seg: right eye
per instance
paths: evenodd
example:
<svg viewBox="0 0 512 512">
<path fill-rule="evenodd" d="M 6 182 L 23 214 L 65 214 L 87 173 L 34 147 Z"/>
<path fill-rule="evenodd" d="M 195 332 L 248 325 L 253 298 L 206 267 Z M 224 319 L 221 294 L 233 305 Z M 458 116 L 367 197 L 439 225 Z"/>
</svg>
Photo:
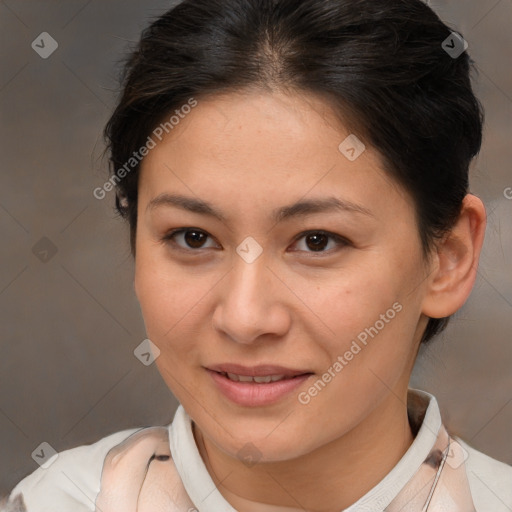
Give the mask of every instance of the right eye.
<svg viewBox="0 0 512 512">
<path fill-rule="evenodd" d="M 172 249 L 177 248 L 178 250 L 182 250 L 190 252 L 197 252 L 198 249 L 210 248 L 203 245 L 210 235 L 204 231 L 197 228 L 189 227 L 187 228 L 180 228 L 172 230 L 164 235 L 161 240 L 165 243 L 169 245 Z M 183 242 L 180 245 L 179 241 Z"/>
</svg>

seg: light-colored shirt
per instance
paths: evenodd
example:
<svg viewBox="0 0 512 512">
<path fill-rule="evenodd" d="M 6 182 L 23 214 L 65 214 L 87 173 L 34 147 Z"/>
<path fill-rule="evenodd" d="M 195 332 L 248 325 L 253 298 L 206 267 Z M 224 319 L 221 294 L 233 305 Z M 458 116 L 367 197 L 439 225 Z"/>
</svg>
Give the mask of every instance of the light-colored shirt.
<svg viewBox="0 0 512 512">
<path fill-rule="evenodd" d="M 21 493 L 29 512 L 237 512 L 215 485 L 202 459 L 194 438 L 191 419 L 180 404 L 169 426 L 124 430 L 103 438 L 93 444 L 80 446 L 60 452 L 47 468 L 40 467 L 17 484 L 10 494 L 11 499 Z M 371 490 L 343 512 L 416 512 L 512 512 L 512 466 L 498 461 L 476 450 L 459 438 L 450 436 L 442 424 L 439 407 L 434 395 L 410 388 L 408 396 L 408 414 L 415 437 L 412 444 L 394 468 Z M 244 512 L 291 512 L 299 509 L 280 507 L 242 500 Z"/>
</svg>

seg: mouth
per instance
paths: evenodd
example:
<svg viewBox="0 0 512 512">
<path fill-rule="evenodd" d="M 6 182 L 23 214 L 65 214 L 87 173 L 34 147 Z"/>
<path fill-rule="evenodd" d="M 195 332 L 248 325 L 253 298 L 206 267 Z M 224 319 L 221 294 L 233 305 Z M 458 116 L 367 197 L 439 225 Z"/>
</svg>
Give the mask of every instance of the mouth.
<svg viewBox="0 0 512 512">
<path fill-rule="evenodd" d="M 263 365 L 252 367 L 230 364 L 223 364 L 205 368 L 212 378 L 220 392 L 231 401 L 239 405 L 250 407 L 269 405 L 278 401 L 289 394 L 314 374 L 307 370 L 300 370 L 272 365 Z"/>
<path fill-rule="evenodd" d="M 311 374 L 312 372 L 307 369 L 296 369 L 278 365 L 270 364 L 262 364 L 255 366 L 248 366 L 232 363 L 224 363 L 220 364 L 207 366 L 207 369 L 223 374 L 234 380 L 238 377 L 241 381 L 250 381 L 246 379 L 254 379 L 259 377 L 270 378 L 274 377 L 278 380 L 290 378 L 306 374 Z M 270 381 L 262 381 L 266 383 Z"/>
<path fill-rule="evenodd" d="M 235 382 L 243 382 L 266 383 L 275 382 L 292 378 L 296 377 L 287 377 L 284 375 L 277 375 L 255 376 L 237 375 L 237 374 L 226 372 L 217 372 L 221 375 Z"/>
</svg>

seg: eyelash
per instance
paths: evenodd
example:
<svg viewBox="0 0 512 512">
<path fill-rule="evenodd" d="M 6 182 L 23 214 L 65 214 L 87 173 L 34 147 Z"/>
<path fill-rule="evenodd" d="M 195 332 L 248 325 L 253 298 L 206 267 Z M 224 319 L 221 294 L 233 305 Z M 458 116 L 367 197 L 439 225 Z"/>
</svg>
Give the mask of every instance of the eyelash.
<svg viewBox="0 0 512 512">
<path fill-rule="evenodd" d="M 300 240 L 308 235 L 315 234 L 320 235 L 324 235 L 333 240 L 338 244 L 338 248 L 334 249 L 319 251 L 303 251 L 299 250 L 291 252 L 304 252 L 316 255 L 326 254 L 330 255 L 334 251 L 339 250 L 347 246 L 353 245 L 348 239 L 334 233 L 322 230 L 310 230 L 299 233 L 294 239 L 293 244 L 297 243 Z M 191 231 L 199 232 L 206 235 L 207 237 L 212 238 L 206 231 L 197 228 L 190 227 L 186 228 L 179 228 L 172 230 L 164 235 L 161 239 L 162 243 L 167 244 L 172 244 L 176 250 L 184 251 L 189 253 L 202 251 L 209 248 L 200 248 L 196 249 L 190 248 L 185 248 L 180 246 L 176 243 L 175 238 L 177 235 Z"/>
</svg>

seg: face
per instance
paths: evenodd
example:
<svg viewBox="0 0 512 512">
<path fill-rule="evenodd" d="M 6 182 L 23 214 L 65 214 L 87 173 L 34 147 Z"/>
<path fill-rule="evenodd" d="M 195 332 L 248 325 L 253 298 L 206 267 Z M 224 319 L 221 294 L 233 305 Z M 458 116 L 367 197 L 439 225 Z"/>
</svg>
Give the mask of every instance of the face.
<svg viewBox="0 0 512 512">
<path fill-rule="evenodd" d="M 161 351 L 156 363 L 164 380 L 202 432 L 215 445 L 234 458 L 248 442 L 256 446 L 263 461 L 288 460 L 310 452 L 352 431 L 390 397 L 390 389 L 402 393 L 407 386 L 424 320 L 421 310 L 426 272 L 412 201 L 406 192 L 384 172 L 379 155 L 368 144 L 361 154 L 350 140 L 338 148 L 350 133 L 321 99 L 309 96 L 251 92 L 204 98 L 151 150 L 142 163 L 139 190 L 135 286 L 149 337 Z M 234 382 L 221 371 L 241 375 L 287 377 L 270 383 Z"/>
</svg>

